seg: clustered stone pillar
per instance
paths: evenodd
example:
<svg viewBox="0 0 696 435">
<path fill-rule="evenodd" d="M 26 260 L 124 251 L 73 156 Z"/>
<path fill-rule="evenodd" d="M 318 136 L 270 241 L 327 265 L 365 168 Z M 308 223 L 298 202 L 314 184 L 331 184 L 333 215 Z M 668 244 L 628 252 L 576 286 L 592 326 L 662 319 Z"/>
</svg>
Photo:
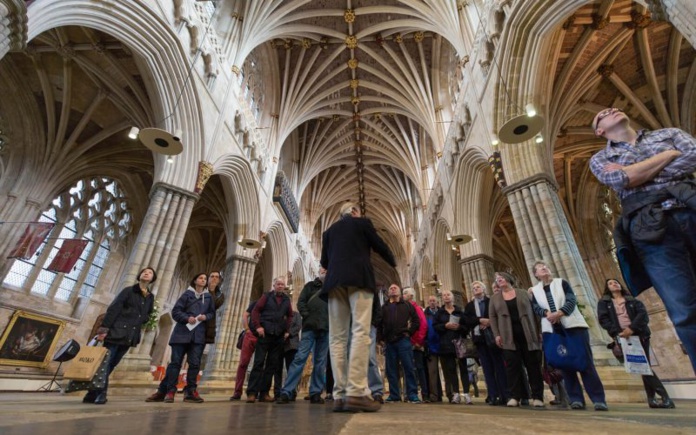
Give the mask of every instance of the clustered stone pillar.
<svg viewBox="0 0 696 435">
<path fill-rule="evenodd" d="M 593 341 L 606 341 L 607 337 L 599 327 L 596 318 L 597 295 L 591 287 L 591 281 L 583 262 L 558 196 L 555 182 L 543 173 L 506 187 L 503 191 L 507 196 L 509 202 L 522 249 L 531 275 L 531 266 L 537 261 L 543 261 L 549 264 L 554 275 L 570 282 L 590 326 L 590 334 Z M 537 283 L 536 278 L 532 277 L 532 282 Z"/>
<path fill-rule="evenodd" d="M 205 370 L 205 381 L 202 387 L 207 389 L 226 390 L 232 391 L 234 387 L 235 377 L 240 352 L 236 349 L 236 343 L 237 337 L 242 328 L 241 322 L 243 314 L 249 304 L 255 268 L 258 260 L 240 255 L 234 255 L 227 260 L 225 271 L 225 279 L 223 283 L 223 291 L 226 297 L 224 305 L 218 312 L 219 321 L 216 338 L 216 342 L 209 352 Z"/>
<path fill-rule="evenodd" d="M 475 281 L 482 281 L 486 286 L 486 294 L 490 295 L 492 291 L 493 276 L 495 272 L 494 262 L 492 258 L 484 254 L 480 254 L 459 260 L 461 267 L 464 281 L 466 286 L 470 293 L 468 296 L 469 301 L 473 298 L 471 287 L 471 283 Z"/>
<path fill-rule="evenodd" d="M 145 267 L 153 267 L 158 275 L 158 280 L 152 287 L 160 307 L 164 308 L 171 292 L 171 281 L 192 211 L 199 195 L 171 186 L 159 183 L 153 187 L 150 199 L 150 204 L 125 268 L 119 288 L 131 285 L 136 282 L 138 272 Z M 150 352 L 155 336 L 155 331 L 144 331 L 140 345 L 125 357 L 112 376 L 114 386 L 135 383 L 151 383 L 150 368 Z"/>
</svg>

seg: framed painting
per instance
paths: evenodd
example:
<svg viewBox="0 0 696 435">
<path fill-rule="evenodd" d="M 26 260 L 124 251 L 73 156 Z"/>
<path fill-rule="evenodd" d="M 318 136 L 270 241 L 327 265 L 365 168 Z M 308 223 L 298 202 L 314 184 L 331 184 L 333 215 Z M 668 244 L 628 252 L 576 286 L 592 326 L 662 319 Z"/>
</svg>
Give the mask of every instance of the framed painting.
<svg viewBox="0 0 696 435">
<path fill-rule="evenodd" d="M 57 342 L 65 325 L 63 321 L 23 311 L 16 311 L 12 317 L 0 340 L 0 365 L 7 365 L 44 368 L 49 364 Z"/>
</svg>

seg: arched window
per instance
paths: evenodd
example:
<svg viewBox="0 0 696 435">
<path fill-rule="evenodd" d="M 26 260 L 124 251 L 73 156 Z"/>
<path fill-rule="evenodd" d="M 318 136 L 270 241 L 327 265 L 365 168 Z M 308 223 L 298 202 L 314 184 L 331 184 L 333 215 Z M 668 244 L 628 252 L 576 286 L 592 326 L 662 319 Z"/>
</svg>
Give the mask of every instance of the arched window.
<svg viewBox="0 0 696 435">
<path fill-rule="evenodd" d="M 131 215 L 123 192 L 114 180 L 103 177 L 79 180 L 72 188 L 54 199 L 49 208 L 42 213 L 39 221 L 56 223 L 55 227 L 31 259 L 16 259 L 4 280 L 4 284 L 41 296 L 62 301 L 72 302 L 79 296 L 87 298 L 91 297 L 111 251 L 117 247 L 130 233 L 132 224 Z M 69 273 L 58 273 L 47 269 L 62 245 L 64 239 L 86 239 L 88 243 L 74 267 Z"/>
</svg>

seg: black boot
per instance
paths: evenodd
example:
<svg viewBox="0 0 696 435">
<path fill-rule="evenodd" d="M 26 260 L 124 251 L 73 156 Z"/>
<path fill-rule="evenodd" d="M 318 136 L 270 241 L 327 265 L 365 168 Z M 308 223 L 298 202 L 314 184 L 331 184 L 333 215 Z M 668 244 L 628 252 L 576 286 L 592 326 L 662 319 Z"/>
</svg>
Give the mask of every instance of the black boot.
<svg viewBox="0 0 696 435">
<path fill-rule="evenodd" d="M 660 395 L 662 402 L 658 407 L 661 408 L 669 409 L 673 409 L 676 407 L 675 406 L 674 402 L 670 399 L 669 395 L 664 387 L 665 386 L 661 386 L 657 388 L 656 389 L 656 393 Z"/>
<path fill-rule="evenodd" d="M 89 390 L 82 400 L 83 403 L 94 403 L 95 400 L 99 392 L 94 390 Z"/>
<path fill-rule="evenodd" d="M 102 405 L 107 403 L 107 393 L 104 389 L 103 391 L 100 391 L 98 395 L 96 397 L 93 403 L 95 404 Z"/>
<path fill-rule="evenodd" d="M 650 397 L 652 398 L 648 398 L 648 404 L 651 409 L 660 408 L 660 404 L 655 397 Z"/>
<path fill-rule="evenodd" d="M 668 409 L 673 409 L 676 407 L 674 403 L 669 397 L 664 397 L 666 398 L 663 398 L 662 402 L 659 407 L 661 408 Z"/>
</svg>

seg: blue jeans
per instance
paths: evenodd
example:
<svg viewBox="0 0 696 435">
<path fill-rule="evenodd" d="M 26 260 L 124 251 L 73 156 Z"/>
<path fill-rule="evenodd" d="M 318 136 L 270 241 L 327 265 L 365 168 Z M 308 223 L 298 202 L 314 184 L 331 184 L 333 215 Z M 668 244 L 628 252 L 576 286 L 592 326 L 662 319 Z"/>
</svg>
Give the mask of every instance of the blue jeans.
<svg viewBox="0 0 696 435">
<path fill-rule="evenodd" d="M 378 395 L 382 396 L 384 392 L 384 385 L 382 376 L 379 370 L 376 352 L 376 340 L 377 330 L 375 326 L 371 326 L 370 337 L 371 341 L 370 348 L 370 352 L 368 370 L 368 386 L 373 396 Z"/>
<path fill-rule="evenodd" d="M 632 241 L 637 253 L 657 292 L 662 300 L 679 337 L 690 359 L 694 371 L 696 374 L 696 211 L 688 209 L 677 209 L 665 212 L 667 228 L 664 238 L 660 243 L 652 243 Z"/>
<path fill-rule="evenodd" d="M 593 403 L 606 403 L 604 388 L 595 367 L 589 339 L 589 332 L 587 328 L 570 328 L 565 330 L 568 335 L 580 335 L 584 338 L 586 350 L 589 358 L 588 364 L 585 370 L 581 372 L 577 372 L 573 370 L 561 370 L 570 402 L 579 402 L 585 405 L 583 391 L 578 378 L 578 374 L 580 374 L 584 388 Z"/>
<path fill-rule="evenodd" d="M 399 386 L 399 376 L 398 363 L 400 362 L 403 368 L 408 400 L 413 400 L 418 399 L 418 392 L 414 366 L 412 346 L 409 338 L 405 337 L 395 342 L 386 344 L 386 355 L 387 375 L 389 383 L 389 396 L 392 400 L 401 401 L 401 394 Z"/>
<path fill-rule="evenodd" d="M 313 366 L 310 387 L 309 391 L 310 395 L 317 395 L 321 393 L 325 385 L 325 375 L 328 352 L 328 331 L 317 331 L 308 330 L 301 333 L 301 339 L 298 350 L 287 372 L 287 377 L 281 392 L 291 398 L 294 393 L 300 380 L 307 360 L 310 352 L 313 354 Z"/>
<path fill-rule="evenodd" d="M 509 394 L 502 352 L 499 348 L 493 348 L 489 347 L 484 343 L 476 344 L 476 347 L 486 383 L 489 398 L 494 399 L 498 398 L 506 402 L 510 394 Z"/>
<path fill-rule="evenodd" d="M 165 394 L 171 392 L 176 392 L 176 387 L 184 356 L 186 356 L 188 365 L 185 392 L 194 392 L 197 388 L 197 378 L 200 368 L 201 358 L 205 344 L 189 343 L 184 344 L 170 344 L 171 350 L 171 355 L 170 362 L 167 367 L 165 377 L 161 382 L 158 388 L 159 392 Z"/>
</svg>

